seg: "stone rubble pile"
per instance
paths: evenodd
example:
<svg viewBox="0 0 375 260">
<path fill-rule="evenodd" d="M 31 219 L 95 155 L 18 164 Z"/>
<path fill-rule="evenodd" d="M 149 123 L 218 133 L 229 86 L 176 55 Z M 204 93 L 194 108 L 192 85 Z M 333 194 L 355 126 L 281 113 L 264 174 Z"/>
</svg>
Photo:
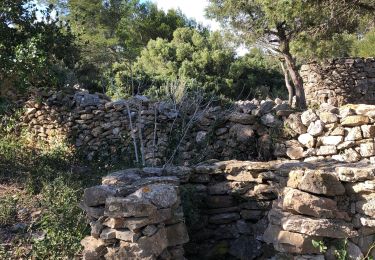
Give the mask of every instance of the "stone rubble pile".
<svg viewBox="0 0 375 260">
<path fill-rule="evenodd" d="M 114 173 L 103 178 L 102 185 L 96 186 L 86 189 L 80 207 L 84 209 L 90 221 L 91 235 L 80 241 L 84 248 L 83 259 L 148 259 L 167 259 L 172 260 L 185 259 L 182 245 L 188 242 L 189 238 L 183 219 L 183 215 L 178 187 L 179 179 L 175 177 L 156 177 L 162 169 L 146 169 L 142 171 L 137 169 L 131 169 Z"/>
<path fill-rule="evenodd" d="M 308 161 L 328 159 L 332 159 L 344 162 L 356 162 L 366 158 L 373 160 L 375 159 L 375 145 L 374 141 L 375 133 L 375 105 L 347 105 L 339 108 L 326 104 L 322 104 L 319 110 L 310 109 L 301 113 L 296 113 L 290 116 L 284 123 L 287 130 L 296 140 L 290 140 L 285 142 L 285 147 L 287 156 L 292 159 L 298 159 Z"/>
<path fill-rule="evenodd" d="M 349 164 L 343 164 L 335 163 L 318 167 L 301 167 L 290 171 L 286 186 L 282 191 L 278 200 L 274 201 L 272 208 L 268 214 L 269 224 L 263 237 L 265 242 L 273 244 L 278 252 L 296 255 L 305 255 L 303 259 L 317 259 L 336 260 L 335 250 L 340 250 L 337 241 L 347 239 L 348 259 L 357 260 L 364 259 L 370 248 L 375 242 L 375 166 L 364 161 L 359 163 Z M 323 241 L 328 248 L 324 256 L 313 244 L 313 240 L 318 241 Z M 375 256 L 374 249 L 368 256 Z"/>
<path fill-rule="evenodd" d="M 334 105 L 339 106 L 351 103 L 356 103 L 375 104 L 375 58 L 368 58 L 364 59 L 358 58 L 341 58 L 337 59 L 333 59 L 320 62 L 312 62 L 302 66 L 300 72 L 304 82 L 304 87 L 308 103 L 312 105 L 327 103 Z"/>
<path fill-rule="evenodd" d="M 55 93 L 46 93 L 39 98 L 32 99 L 25 104 L 27 108 L 23 117 L 24 124 L 34 137 L 49 142 L 56 142 L 55 138 L 66 139 L 90 159 L 97 158 L 110 158 L 127 160 L 133 162 L 138 158 L 138 162 L 153 166 L 161 165 L 173 159 L 181 164 L 209 159 L 218 159 L 222 160 L 235 159 L 247 160 L 252 159 L 273 159 L 272 132 L 281 126 L 284 118 L 293 112 L 285 102 L 279 99 L 261 101 L 242 101 L 236 102 L 228 109 L 220 106 L 195 109 L 197 104 L 188 103 L 179 107 L 175 104 L 162 101 L 158 102 L 152 102 L 144 96 L 136 96 L 127 100 L 110 101 L 106 96 L 99 94 L 90 94 L 86 92 L 75 92 L 67 93 L 62 91 Z"/>
</svg>

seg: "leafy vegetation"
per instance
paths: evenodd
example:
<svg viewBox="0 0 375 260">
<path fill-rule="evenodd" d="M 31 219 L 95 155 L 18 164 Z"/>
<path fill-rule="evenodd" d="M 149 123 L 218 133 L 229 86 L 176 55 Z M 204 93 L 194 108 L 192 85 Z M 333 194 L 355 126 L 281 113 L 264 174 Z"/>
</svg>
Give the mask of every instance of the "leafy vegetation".
<svg viewBox="0 0 375 260">
<path fill-rule="evenodd" d="M 31 141 L 27 133 L 21 131 L 21 136 L 16 136 L 12 130 L 17 126 L 11 123 L 17 120 L 8 117 L 6 127 L 0 127 L 0 183 L 3 191 L 7 187 L 16 187 L 17 193 L 11 190 L 5 194 L 0 194 L 0 228 L 5 231 L 0 234 L 0 239 L 4 239 L 4 245 L 0 252 L 0 258 L 9 259 L 29 258 L 42 259 L 72 259 L 81 251 L 80 241 L 89 231 L 82 211 L 78 206 L 84 188 L 99 182 L 101 175 L 117 166 L 104 163 L 90 167 L 75 154 L 74 150 L 62 140 L 56 140 L 53 145 L 47 145 L 43 143 Z M 14 229 L 20 225 L 25 227 L 20 231 Z M 25 218 L 19 215 L 25 210 L 27 217 Z M 7 116 L 3 116 L 4 121 Z"/>
</svg>

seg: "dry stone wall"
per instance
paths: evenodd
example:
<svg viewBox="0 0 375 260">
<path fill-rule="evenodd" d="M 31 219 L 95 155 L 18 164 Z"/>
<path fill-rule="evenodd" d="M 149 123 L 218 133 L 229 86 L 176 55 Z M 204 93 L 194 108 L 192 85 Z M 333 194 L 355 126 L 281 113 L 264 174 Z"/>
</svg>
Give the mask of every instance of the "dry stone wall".
<svg viewBox="0 0 375 260">
<path fill-rule="evenodd" d="M 51 143 L 57 138 L 67 139 L 71 143 L 89 159 L 97 158 L 123 159 L 154 166 L 172 162 L 191 163 L 213 158 L 222 160 L 235 159 L 247 160 L 252 159 L 269 159 L 274 157 L 272 139 L 279 136 L 273 135 L 282 125 L 283 118 L 293 112 L 286 103 L 278 99 L 274 101 L 270 100 L 260 102 L 256 100 L 251 101 L 237 102 L 227 108 L 220 106 L 201 107 L 188 101 L 180 106 L 169 102 L 151 102 L 146 97 L 138 96 L 128 100 L 111 101 L 103 95 L 80 92 L 71 93 L 59 92 L 45 95 L 41 97 L 32 99 L 26 103 L 26 109 L 23 119 L 24 124 L 34 137 Z"/>
<path fill-rule="evenodd" d="M 375 241 L 375 167 L 366 160 L 355 163 L 342 163 L 332 160 L 309 162 L 302 162 L 290 160 L 264 162 L 236 161 L 208 161 L 193 167 L 177 167 L 130 169 L 113 173 L 103 178 L 102 185 L 86 188 L 81 206 L 86 212 L 91 221 L 92 235 L 81 241 L 85 248 L 84 259 L 90 259 L 93 255 L 100 259 L 284 259 L 335 259 L 334 252 L 341 249 L 338 245 L 348 238 L 347 249 L 350 259 L 363 259 Z M 327 247 L 327 252 L 323 253 L 313 246 L 313 240 L 322 241 Z M 375 256 L 373 251 L 368 255 Z"/>
<path fill-rule="evenodd" d="M 356 103 L 375 104 L 375 59 L 373 58 L 362 59 L 350 58 L 327 60 L 323 62 L 312 62 L 301 67 L 301 75 L 303 79 L 307 100 L 310 105 L 318 105 L 327 102 L 333 105 L 342 105 L 350 103 Z"/>
<path fill-rule="evenodd" d="M 356 162 L 366 158 L 375 162 L 375 145 L 374 141 L 375 133 L 375 106 L 362 104 L 356 105 L 346 105 L 339 108 L 326 104 L 322 104 L 318 110 L 310 109 L 302 113 L 297 113 L 292 115 L 284 122 L 286 130 L 295 138 L 285 142 L 285 151 L 288 157 L 292 159 L 298 159 L 308 161 L 331 159 L 343 162 Z"/>
</svg>

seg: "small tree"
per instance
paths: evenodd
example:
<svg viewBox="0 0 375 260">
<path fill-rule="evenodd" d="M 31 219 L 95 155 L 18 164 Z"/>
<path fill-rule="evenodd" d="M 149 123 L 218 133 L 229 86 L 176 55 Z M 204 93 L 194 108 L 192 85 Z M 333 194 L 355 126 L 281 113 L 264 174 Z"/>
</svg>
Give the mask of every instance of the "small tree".
<svg viewBox="0 0 375 260">
<path fill-rule="evenodd" d="M 207 10 L 208 16 L 218 20 L 225 26 L 234 29 L 241 38 L 247 43 L 256 43 L 264 47 L 268 48 L 282 56 L 286 66 L 286 70 L 289 74 L 294 86 L 297 104 L 298 108 L 306 108 L 306 103 L 302 79 L 299 73 L 295 58 L 291 51 L 290 46 L 292 42 L 299 39 L 303 35 L 306 39 L 306 34 L 311 39 L 326 39 L 338 33 L 355 31 L 359 24 L 360 16 L 373 12 L 375 5 L 374 1 L 347 0 L 343 1 L 327 0 L 226 0 L 209 0 L 210 4 Z"/>
</svg>

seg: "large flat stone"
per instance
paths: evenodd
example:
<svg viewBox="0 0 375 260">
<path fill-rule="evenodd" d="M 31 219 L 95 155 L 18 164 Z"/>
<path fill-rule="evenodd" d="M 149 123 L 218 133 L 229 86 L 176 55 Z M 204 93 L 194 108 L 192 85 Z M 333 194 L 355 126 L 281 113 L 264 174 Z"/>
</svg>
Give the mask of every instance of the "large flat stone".
<svg viewBox="0 0 375 260">
<path fill-rule="evenodd" d="M 341 120 L 341 125 L 347 127 L 345 126 L 351 127 L 356 126 L 365 125 L 369 123 L 369 119 L 367 116 L 359 115 L 351 115 L 346 117 Z"/>
<path fill-rule="evenodd" d="M 288 182 L 288 186 L 293 188 L 297 188 L 301 190 L 315 194 L 320 194 L 330 196 L 342 195 L 345 193 L 345 189 L 343 185 L 338 178 L 335 173 L 332 173 L 328 171 L 318 170 L 313 170 L 307 169 L 304 171 L 291 171 Z"/>
<path fill-rule="evenodd" d="M 104 215 L 110 217 L 114 218 L 129 217 L 147 217 L 157 212 L 157 207 L 149 202 L 130 198 L 110 197 L 106 199 L 106 203 Z"/>
<path fill-rule="evenodd" d="M 113 188 L 109 186 L 103 185 L 99 185 L 97 186 L 89 187 L 84 190 L 83 199 L 84 203 L 88 206 L 90 207 L 95 206 L 104 205 L 108 197 L 111 197 L 116 195 L 116 190 Z"/>
<path fill-rule="evenodd" d="M 310 254 L 319 253 L 319 249 L 313 247 L 312 242 L 313 239 L 318 240 L 320 239 L 317 237 L 313 237 L 298 233 L 291 232 L 283 230 L 278 226 L 273 225 L 269 225 L 266 230 L 263 236 L 264 241 L 269 244 L 273 244 L 276 250 L 280 252 L 290 253 L 305 254 Z"/>
<path fill-rule="evenodd" d="M 323 197 L 319 197 L 296 189 L 288 188 L 284 188 L 284 195 L 282 201 L 283 210 L 300 213 L 304 215 L 311 216 L 319 218 L 348 218 L 347 214 L 343 212 L 339 212 L 336 201 L 328 198 Z"/>
<path fill-rule="evenodd" d="M 358 236 L 358 232 L 354 230 L 353 224 L 341 220 L 331 219 L 317 219 L 303 216 L 299 215 L 291 215 L 286 218 L 281 219 L 281 225 L 284 230 L 294 232 L 300 233 L 312 236 L 318 236 L 334 238 L 345 238 Z"/>
</svg>

